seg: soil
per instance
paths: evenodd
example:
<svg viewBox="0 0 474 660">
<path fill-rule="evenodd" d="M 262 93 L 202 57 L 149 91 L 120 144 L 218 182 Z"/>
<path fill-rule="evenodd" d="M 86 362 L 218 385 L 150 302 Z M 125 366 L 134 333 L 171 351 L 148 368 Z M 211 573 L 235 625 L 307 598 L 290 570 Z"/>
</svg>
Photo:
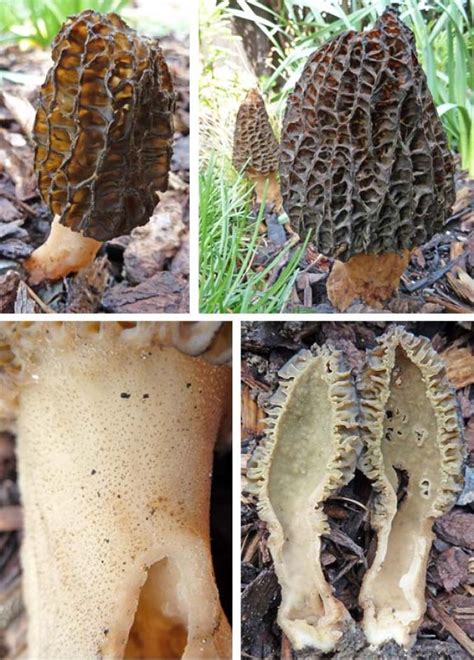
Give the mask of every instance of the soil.
<svg viewBox="0 0 474 660">
<path fill-rule="evenodd" d="M 472 657 L 474 628 L 474 577 L 472 571 L 474 556 L 474 336 L 472 322 L 437 322 L 405 322 L 400 324 L 413 334 L 428 337 L 445 360 L 449 377 L 455 390 L 464 422 L 467 457 L 465 469 L 465 487 L 453 509 L 435 522 L 435 537 L 428 567 L 426 592 L 427 610 L 414 646 L 408 653 L 393 642 L 376 651 L 369 649 L 358 625 L 362 617 L 357 598 L 363 576 L 367 568 L 366 557 L 370 557 L 373 537 L 369 525 L 367 505 L 370 493 L 370 483 L 359 470 L 338 496 L 328 501 L 325 509 L 332 533 L 323 539 L 321 558 L 326 577 L 334 587 L 336 596 L 342 600 L 356 622 L 356 629 L 346 635 L 333 654 L 295 653 L 276 622 L 280 591 L 267 544 L 268 532 L 257 516 L 254 496 L 245 491 L 247 461 L 264 435 L 265 404 L 278 385 L 278 370 L 299 350 L 331 341 L 335 346 L 344 350 L 354 375 L 361 369 L 366 350 L 375 347 L 377 338 L 393 323 L 307 322 L 245 322 L 242 327 L 242 483 L 241 517 L 242 579 L 242 658 L 312 658 L 362 659 L 409 658 L 443 658 L 457 660 Z"/>
<path fill-rule="evenodd" d="M 168 191 L 160 195 L 160 200 L 149 223 L 103 245 L 92 265 L 57 282 L 30 287 L 22 263 L 47 237 L 52 219 L 50 212 L 39 196 L 33 169 L 34 148 L 30 137 L 38 89 L 50 65 L 49 53 L 36 48 L 25 52 L 14 46 L 0 48 L 0 185 L 0 313 L 135 313 L 186 312 L 189 308 L 189 60 L 187 42 L 170 35 L 159 40 L 171 71 L 177 95 L 174 149 Z"/>
</svg>

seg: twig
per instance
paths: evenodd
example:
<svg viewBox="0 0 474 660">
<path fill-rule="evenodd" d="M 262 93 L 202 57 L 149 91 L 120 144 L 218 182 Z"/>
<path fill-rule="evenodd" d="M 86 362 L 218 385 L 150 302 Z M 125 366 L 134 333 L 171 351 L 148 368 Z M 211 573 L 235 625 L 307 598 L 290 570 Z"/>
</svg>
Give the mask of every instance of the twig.
<svg viewBox="0 0 474 660">
<path fill-rule="evenodd" d="M 452 260 L 447 264 L 430 275 L 417 281 L 412 284 L 408 283 L 404 277 L 402 280 L 405 288 L 411 293 L 419 289 L 433 284 L 440 279 L 450 270 L 462 260 L 466 255 L 460 255 L 460 256 Z"/>
<path fill-rule="evenodd" d="M 428 611 L 429 615 L 436 621 L 441 624 L 464 649 L 474 658 L 474 643 L 452 617 L 450 617 L 443 607 L 434 601 L 432 601 Z"/>
<path fill-rule="evenodd" d="M 43 302 L 39 296 L 26 284 L 25 285 L 29 294 L 42 310 L 44 312 L 50 314 L 55 312 L 47 305 L 47 304 Z"/>
<path fill-rule="evenodd" d="M 362 503 L 358 501 L 357 500 L 342 496 L 331 496 L 330 499 L 332 500 L 336 500 L 353 503 L 365 511 L 367 511 L 367 507 Z"/>
<path fill-rule="evenodd" d="M 358 558 L 353 558 L 352 560 L 347 563 L 345 567 L 343 567 L 335 577 L 331 580 L 331 584 L 333 584 L 333 585 L 349 571 L 350 571 L 353 566 L 358 563 L 360 563 L 360 559 Z"/>
<path fill-rule="evenodd" d="M 457 301 L 450 297 L 443 292 L 437 291 L 434 293 L 426 296 L 426 302 L 430 302 L 436 304 L 440 304 L 444 306 L 450 312 L 463 314 L 472 313 L 472 308 Z"/>
<path fill-rule="evenodd" d="M 288 248 L 288 250 L 283 256 L 274 268 L 268 279 L 267 283 L 267 287 L 270 288 L 274 283 L 276 281 L 282 270 L 286 265 L 290 259 L 291 254 L 291 250 L 297 245 L 300 240 L 299 235 L 294 232 L 292 232 L 289 239 L 283 247 L 282 249 Z"/>
</svg>

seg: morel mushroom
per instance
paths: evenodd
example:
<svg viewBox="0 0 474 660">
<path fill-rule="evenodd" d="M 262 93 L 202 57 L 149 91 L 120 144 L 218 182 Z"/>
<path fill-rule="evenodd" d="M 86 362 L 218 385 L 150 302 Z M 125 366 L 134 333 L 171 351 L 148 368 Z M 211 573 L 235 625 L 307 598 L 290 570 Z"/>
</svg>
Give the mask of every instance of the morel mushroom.
<svg viewBox="0 0 474 660">
<path fill-rule="evenodd" d="M 364 610 L 363 628 L 368 641 L 375 646 L 392 639 L 404 646 L 410 646 L 425 612 L 425 587 L 427 563 L 434 534 L 432 530 L 433 521 L 452 507 L 462 487 L 462 427 L 455 396 L 446 377 L 443 363 L 427 339 L 416 337 L 398 327 L 382 337 L 379 347 L 371 352 L 361 382 L 362 433 L 365 441 L 365 452 L 360 467 L 372 481 L 375 491 L 372 525 L 377 533 L 377 550 L 372 564 L 365 576 L 360 594 L 360 603 Z"/>
<path fill-rule="evenodd" d="M 288 99 L 281 140 L 280 173 L 284 208 L 296 233 L 312 230 L 317 249 L 323 254 L 337 259 L 328 282 L 328 295 L 334 305 L 344 311 L 357 296 L 370 305 L 379 306 L 392 295 L 409 260 L 411 251 L 442 229 L 454 200 L 453 161 L 422 69 L 417 60 L 413 33 L 399 20 L 396 10 L 390 8 L 383 13 L 372 29 L 364 32 L 346 32 L 331 40 L 311 55 L 293 92 Z"/>
<path fill-rule="evenodd" d="M 277 210 L 281 209 L 281 196 L 278 178 L 278 161 L 279 147 L 268 116 L 263 98 L 257 89 L 251 89 L 247 94 L 238 111 L 234 130 L 233 163 L 237 170 L 244 170 L 247 177 L 254 184 L 257 203 L 262 203 L 266 189 L 265 201 L 275 206 Z"/>
<path fill-rule="evenodd" d="M 22 553 L 24 597 L 28 616 L 28 657 L 45 659 L 70 658 L 231 658 L 230 629 L 220 605 L 213 574 L 209 535 L 209 508 L 213 447 L 230 393 L 230 369 L 218 365 L 229 358 L 229 328 L 218 323 L 104 323 L 26 323 L 2 324 L 0 331 L 2 351 L 2 417 L 16 416 L 17 446 L 25 531 Z"/>
<path fill-rule="evenodd" d="M 114 13 L 102 14 L 87 10 L 65 22 L 53 43 L 52 56 L 54 63 L 42 87 L 34 126 L 35 166 L 41 195 L 54 216 L 49 238 L 26 262 L 32 284 L 47 279 L 56 279 L 80 269 L 93 259 L 102 242 L 126 233 L 148 221 L 158 201 L 157 191 L 166 191 L 170 164 L 175 96 L 169 71 L 157 41 L 137 34 Z"/>
<path fill-rule="evenodd" d="M 324 347 L 315 358 L 308 350 L 300 351 L 280 371 L 281 382 L 279 390 L 271 397 L 267 437 L 251 457 L 247 474 L 251 491 L 258 494 L 259 515 L 267 524 L 270 533 L 268 544 L 282 590 L 282 598 L 277 620 L 295 650 L 316 649 L 327 652 L 333 649 L 351 622 L 350 616 L 342 602 L 337 599 L 325 578 L 320 559 L 321 537 L 330 531 L 323 507 L 324 502 L 353 477 L 359 444 L 356 424 L 358 408 L 356 395 L 350 372 L 343 364 L 340 352 Z"/>
</svg>

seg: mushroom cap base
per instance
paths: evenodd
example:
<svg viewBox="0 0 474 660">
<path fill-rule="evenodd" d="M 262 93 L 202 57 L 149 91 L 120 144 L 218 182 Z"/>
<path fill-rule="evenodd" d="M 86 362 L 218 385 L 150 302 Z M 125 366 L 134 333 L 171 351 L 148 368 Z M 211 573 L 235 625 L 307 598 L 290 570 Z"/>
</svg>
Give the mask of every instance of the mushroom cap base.
<svg viewBox="0 0 474 660">
<path fill-rule="evenodd" d="M 404 250 L 402 254 L 394 253 L 387 253 L 376 255 L 359 254 L 344 262 L 336 260 L 328 279 L 327 286 L 328 297 L 333 306 L 344 312 L 358 297 L 367 304 L 380 309 L 398 288 L 400 279 L 408 264 L 411 256 L 411 250 Z"/>
</svg>

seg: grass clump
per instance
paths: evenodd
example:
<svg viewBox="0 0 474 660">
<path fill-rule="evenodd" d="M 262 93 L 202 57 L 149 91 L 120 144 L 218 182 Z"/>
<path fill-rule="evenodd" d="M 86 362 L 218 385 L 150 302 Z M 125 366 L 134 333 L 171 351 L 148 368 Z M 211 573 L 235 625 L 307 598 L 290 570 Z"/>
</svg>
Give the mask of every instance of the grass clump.
<svg viewBox="0 0 474 660">
<path fill-rule="evenodd" d="M 119 13 L 129 4 L 131 0 L 4 0 L 0 4 L 0 43 L 10 42 L 25 39 L 31 43 L 42 48 L 49 47 L 66 18 L 79 13 L 86 9 L 94 10 L 102 13 L 113 12 Z"/>
<path fill-rule="evenodd" d="M 252 217 L 251 208 L 252 188 L 243 178 L 241 174 L 232 174 L 229 163 L 221 159 L 219 165 L 216 156 L 212 154 L 200 177 L 200 311 L 204 313 L 252 313 L 283 312 L 299 270 L 298 266 L 309 239 L 290 255 L 288 261 L 273 283 L 268 284 L 269 276 L 288 254 L 290 247 L 286 246 L 258 270 L 254 270 L 253 263 L 257 254 L 259 241 L 259 229 L 264 213 L 264 203 L 260 207 L 257 217 Z"/>
</svg>

